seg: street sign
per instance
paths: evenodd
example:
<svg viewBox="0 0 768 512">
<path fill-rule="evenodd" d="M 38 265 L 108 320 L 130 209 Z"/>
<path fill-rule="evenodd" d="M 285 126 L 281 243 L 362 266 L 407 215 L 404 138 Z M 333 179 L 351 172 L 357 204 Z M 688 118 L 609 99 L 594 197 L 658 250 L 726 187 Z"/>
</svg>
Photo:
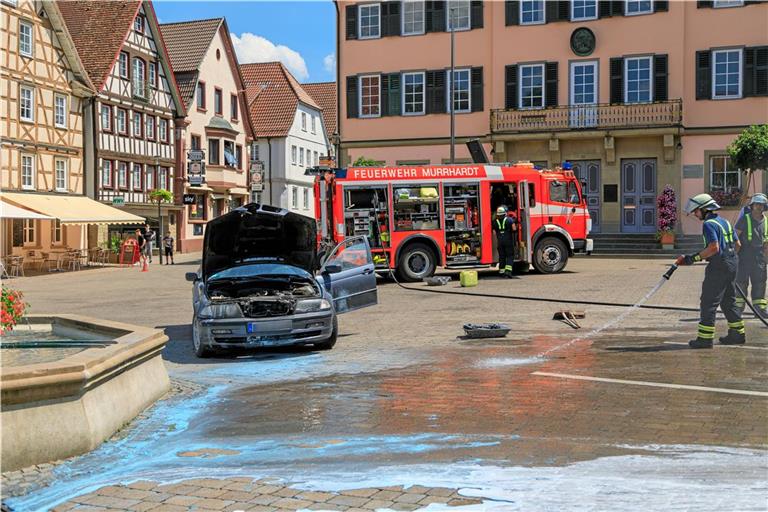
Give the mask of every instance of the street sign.
<svg viewBox="0 0 768 512">
<path fill-rule="evenodd" d="M 188 205 L 195 204 L 195 202 L 196 198 L 194 194 L 184 194 L 183 197 L 183 204 Z"/>
<path fill-rule="evenodd" d="M 250 164 L 250 171 L 253 172 L 263 172 L 264 168 L 264 163 L 261 161 L 252 161 Z"/>
<path fill-rule="evenodd" d="M 201 186 L 203 183 L 203 178 L 201 175 L 197 174 L 198 175 L 189 175 L 188 178 L 188 183 L 192 186 Z"/>
<path fill-rule="evenodd" d="M 188 160 L 193 161 L 199 162 L 203 160 L 204 160 L 204 154 L 203 150 L 196 149 L 198 150 L 189 150 L 188 153 Z"/>
<path fill-rule="evenodd" d="M 251 179 L 251 192 L 259 192 L 263 191 L 263 170 L 257 170 L 250 173 Z"/>
<path fill-rule="evenodd" d="M 123 196 L 114 196 L 112 199 L 112 205 L 115 206 L 124 206 L 125 202 L 125 200 Z"/>
<path fill-rule="evenodd" d="M 251 191 L 254 192 L 262 192 L 263 190 L 263 183 L 252 183 L 251 186 Z"/>
<path fill-rule="evenodd" d="M 204 184 L 205 163 L 198 161 L 189 161 L 188 166 L 187 175 L 189 184 L 198 186 Z"/>
</svg>

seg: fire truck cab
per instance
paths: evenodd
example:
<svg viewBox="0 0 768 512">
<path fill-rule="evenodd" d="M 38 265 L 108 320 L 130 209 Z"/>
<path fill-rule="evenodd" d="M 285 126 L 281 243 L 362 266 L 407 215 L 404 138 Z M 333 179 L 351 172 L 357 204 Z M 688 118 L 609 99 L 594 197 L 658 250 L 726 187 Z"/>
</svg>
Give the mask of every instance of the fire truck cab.
<svg viewBox="0 0 768 512">
<path fill-rule="evenodd" d="M 437 268 L 482 268 L 496 264 L 498 257 L 492 225 L 497 207 L 503 205 L 518 222 L 515 267 L 517 271 L 527 270 L 531 264 L 541 273 L 555 273 L 563 270 L 569 257 L 578 252 L 592 252 L 592 240 L 588 239 L 591 223 L 581 185 L 572 171 L 564 170 L 540 170 L 527 161 L 515 164 L 483 164 L 388 167 L 354 167 L 343 169 L 315 168 L 306 172 L 315 175 L 315 207 L 320 243 L 337 243 L 351 236 L 365 235 L 369 239 L 376 266 L 379 270 L 394 269 L 402 281 L 417 281 L 433 275 Z"/>
</svg>

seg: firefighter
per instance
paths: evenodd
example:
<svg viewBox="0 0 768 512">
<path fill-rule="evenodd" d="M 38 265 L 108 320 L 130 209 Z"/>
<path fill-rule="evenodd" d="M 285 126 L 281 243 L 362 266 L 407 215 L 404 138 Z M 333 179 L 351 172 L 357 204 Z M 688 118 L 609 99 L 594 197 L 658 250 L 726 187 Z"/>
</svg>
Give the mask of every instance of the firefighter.
<svg viewBox="0 0 768 512">
<path fill-rule="evenodd" d="M 690 198 L 683 209 L 687 215 L 693 214 L 698 219 L 703 221 L 704 249 L 691 255 L 680 255 L 675 262 L 679 265 L 690 265 L 703 259 L 708 261 L 703 282 L 700 303 L 700 319 L 697 338 L 689 342 L 689 346 L 694 349 L 712 348 L 715 334 L 716 309 L 720 306 L 728 322 L 728 335 L 719 339 L 722 344 L 728 345 L 745 343 L 745 329 L 740 310 L 736 303 L 735 279 L 737 274 L 739 241 L 729 222 L 715 213 L 721 208 L 709 194 L 702 193 Z"/>
<path fill-rule="evenodd" d="M 768 199 L 763 193 L 758 193 L 751 198 L 748 211 L 740 218 L 735 227 L 742 245 L 739 254 L 739 264 L 736 282 L 742 292 L 747 293 L 750 280 L 752 287 L 751 291 L 752 303 L 762 317 L 768 318 L 766 294 L 766 260 L 768 260 L 768 216 L 766 212 L 768 208 Z M 737 294 L 736 302 L 743 313 L 746 299 Z"/>
<path fill-rule="evenodd" d="M 496 209 L 496 217 L 493 223 L 493 229 L 496 234 L 498 244 L 499 266 L 499 274 L 510 278 L 514 278 L 513 271 L 513 266 L 515 250 L 515 240 L 517 229 L 516 220 L 512 217 L 508 217 L 508 212 L 506 207 L 502 205 Z"/>
</svg>

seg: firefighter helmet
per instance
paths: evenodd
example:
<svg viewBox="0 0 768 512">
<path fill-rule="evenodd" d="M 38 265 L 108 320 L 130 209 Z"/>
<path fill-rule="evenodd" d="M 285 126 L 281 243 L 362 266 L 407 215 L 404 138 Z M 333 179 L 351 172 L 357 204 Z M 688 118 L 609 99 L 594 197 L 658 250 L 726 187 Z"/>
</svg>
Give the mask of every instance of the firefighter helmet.
<svg viewBox="0 0 768 512">
<path fill-rule="evenodd" d="M 721 208 L 712 197 L 712 196 L 706 193 L 702 193 L 688 199 L 683 211 L 687 214 L 692 214 L 696 209 L 701 209 L 705 211 L 713 211 L 718 210 Z"/>
<path fill-rule="evenodd" d="M 507 213 L 507 208 L 504 206 L 499 206 L 496 210 L 496 215 L 506 215 Z"/>
</svg>

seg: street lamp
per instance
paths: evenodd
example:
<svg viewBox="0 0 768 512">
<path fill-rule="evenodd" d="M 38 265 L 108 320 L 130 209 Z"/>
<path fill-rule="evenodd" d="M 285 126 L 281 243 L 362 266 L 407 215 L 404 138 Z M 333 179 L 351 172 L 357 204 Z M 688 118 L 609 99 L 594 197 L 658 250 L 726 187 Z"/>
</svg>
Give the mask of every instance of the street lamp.
<svg viewBox="0 0 768 512">
<path fill-rule="evenodd" d="M 157 245 L 158 249 L 158 253 L 159 263 L 161 266 L 163 263 L 163 251 L 161 246 L 163 237 L 163 226 L 161 214 L 161 208 L 162 196 L 159 195 L 155 198 L 157 199 L 158 213 L 158 224 L 159 224 Z M 157 188 L 159 184 L 160 169 L 159 164 L 160 156 L 156 154 L 155 159 L 155 187 Z"/>
<path fill-rule="evenodd" d="M 454 74 L 455 68 L 455 15 L 456 7 L 449 7 L 450 37 L 450 68 L 449 91 L 449 99 L 448 103 L 450 111 L 450 164 L 455 164 L 455 121 L 454 88 L 454 84 L 455 78 Z"/>
</svg>

